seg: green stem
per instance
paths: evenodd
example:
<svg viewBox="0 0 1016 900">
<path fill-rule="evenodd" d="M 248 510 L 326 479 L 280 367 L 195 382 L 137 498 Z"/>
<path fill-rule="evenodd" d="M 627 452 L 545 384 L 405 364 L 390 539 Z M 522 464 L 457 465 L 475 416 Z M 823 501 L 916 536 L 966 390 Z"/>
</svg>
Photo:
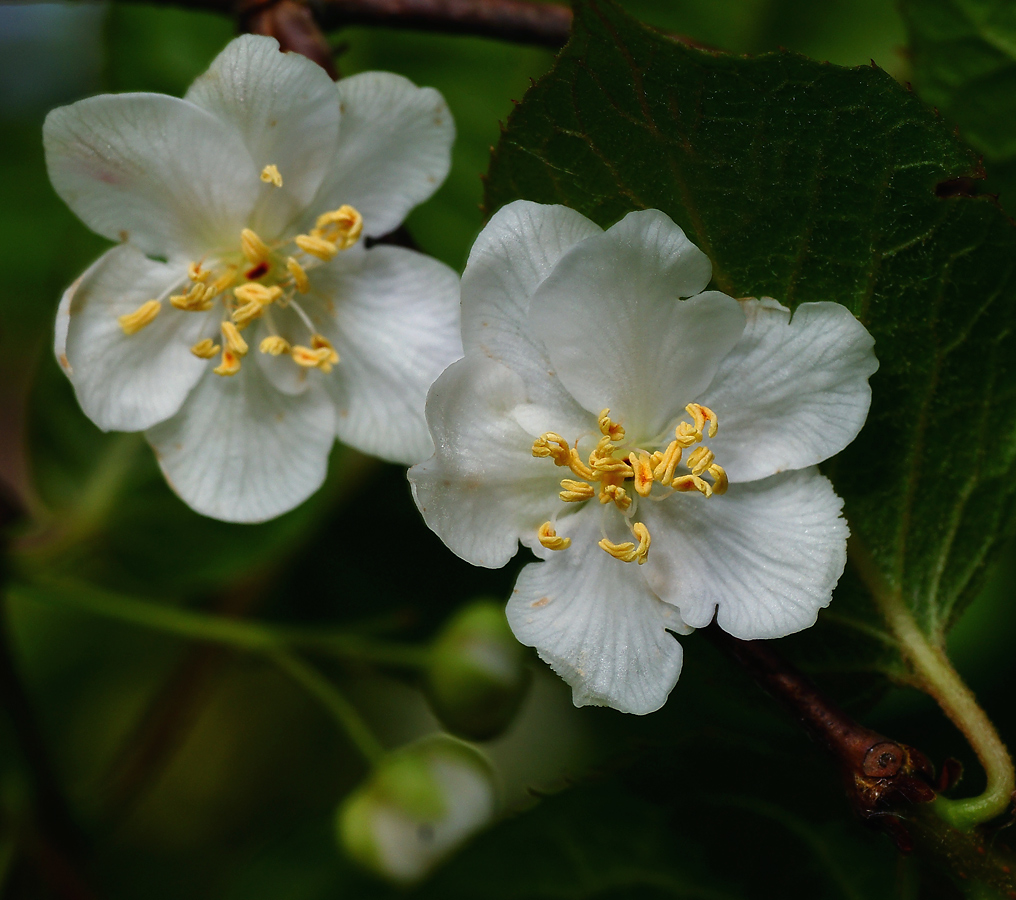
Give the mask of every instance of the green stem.
<svg viewBox="0 0 1016 900">
<path fill-rule="evenodd" d="M 20 591 L 32 598 L 78 608 L 90 613 L 186 638 L 215 642 L 265 656 L 322 702 L 369 762 L 374 763 L 384 751 L 356 710 L 330 681 L 288 649 L 289 644 L 302 644 L 352 658 L 405 665 L 420 665 L 426 658 L 426 648 L 407 647 L 362 640 L 356 635 L 323 632 L 297 628 L 274 628 L 261 623 L 230 619 L 163 605 L 102 591 L 86 585 L 42 584 L 20 587 Z M 14 586 L 11 593 L 19 593 L 19 588 Z"/>
<path fill-rule="evenodd" d="M 322 702 L 329 710 L 370 765 L 376 764 L 385 753 L 384 749 L 353 705 L 338 691 L 336 687 L 317 670 L 298 657 L 283 649 L 273 648 L 264 652 L 277 666 Z"/>
<path fill-rule="evenodd" d="M 957 800 L 940 797 L 935 801 L 936 811 L 956 829 L 966 830 L 1003 814 L 1009 809 L 1016 786 L 1012 758 L 992 723 L 952 665 L 942 648 L 933 644 L 921 629 L 897 593 L 887 591 L 876 596 L 888 623 L 918 677 L 920 686 L 937 701 L 946 714 L 966 737 L 985 771 L 987 784 L 983 793 L 975 797 Z"/>
</svg>

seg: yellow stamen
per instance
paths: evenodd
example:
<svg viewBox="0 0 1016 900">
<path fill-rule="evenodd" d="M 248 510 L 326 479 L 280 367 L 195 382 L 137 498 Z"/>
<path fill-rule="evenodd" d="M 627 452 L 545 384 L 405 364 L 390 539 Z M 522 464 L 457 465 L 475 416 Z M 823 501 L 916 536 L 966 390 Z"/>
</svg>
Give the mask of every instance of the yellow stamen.
<svg viewBox="0 0 1016 900">
<path fill-rule="evenodd" d="M 175 308 L 185 311 L 207 311 L 213 303 L 209 294 L 210 287 L 198 282 L 193 284 L 185 295 L 174 295 L 170 297 L 170 302 Z"/>
<path fill-rule="evenodd" d="M 241 233 L 241 249 L 246 259 L 253 265 L 264 262 L 268 262 L 270 257 L 270 251 L 268 247 L 254 231 L 248 228 L 244 228 Z"/>
<path fill-rule="evenodd" d="M 297 235 L 293 240 L 301 250 L 324 261 L 330 260 L 338 253 L 339 247 L 334 243 L 317 236 L 311 235 Z"/>
<path fill-rule="evenodd" d="M 641 496 L 646 498 L 651 492 L 654 476 L 650 456 L 642 450 L 638 453 L 633 451 L 629 455 L 629 462 L 633 471 L 635 491 Z"/>
<path fill-rule="evenodd" d="M 714 494 L 721 495 L 726 492 L 729 484 L 727 475 L 724 469 L 719 465 L 714 463 L 708 467 L 708 472 L 714 480 L 712 488 Z"/>
<path fill-rule="evenodd" d="M 639 565 L 643 564 L 647 557 L 651 541 L 649 531 L 643 523 L 634 523 L 631 527 L 634 535 L 639 541 L 637 546 L 631 542 L 616 544 L 605 538 L 598 542 L 598 546 L 612 556 L 624 562 L 637 561 Z"/>
<path fill-rule="evenodd" d="M 287 269 L 293 278 L 296 289 L 299 293 L 304 294 L 308 292 L 309 288 L 309 281 L 305 269 L 292 257 L 287 258 Z"/>
<path fill-rule="evenodd" d="M 132 312 L 118 317 L 118 322 L 125 335 L 133 335 L 151 323 L 158 315 L 161 309 L 161 303 L 154 299 L 145 302 Z"/>
<path fill-rule="evenodd" d="M 623 512 L 627 511 L 630 507 L 632 502 L 626 490 L 618 484 L 609 483 L 602 486 L 599 496 L 599 500 L 602 505 L 613 501 L 618 508 Z"/>
<path fill-rule="evenodd" d="M 281 175 L 276 165 L 270 164 L 265 166 L 261 173 L 260 177 L 263 182 L 272 184 L 277 187 L 282 187 L 283 183 Z"/>
<path fill-rule="evenodd" d="M 538 537 L 542 546 L 550 550 L 564 550 L 571 546 L 571 539 L 567 537 L 562 537 L 558 536 L 552 523 L 549 520 L 538 528 Z"/>
<path fill-rule="evenodd" d="M 592 485 L 582 481 L 578 481 L 570 479 L 562 479 L 561 484 L 562 490 L 559 494 L 559 498 L 565 502 L 577 502 L 591 499 L 595 494 L 595 490 Z"/>
<path fill-rule="evenodd" d="M 325 347 L 314 349 L 300 345 L 296 345 L 291 348 L 292 359 L 299 365 L 305 368 L 317 368 L 326 373 L 330 372 L 332 367 L 330 356 L 334 352 Z"/>
<path fill-rule="evenodd" d="M 265 307 L 256 301 L 252 301 L 236 309 L 231 314 L 232 318 L 238 329 L 243 329 L 252 322 L 263 315 Z"/>
<path fill-rule="evenodd" d="M 702 435 L 705 423 L 709 421 L 708 436 L 711 438 L 715 437 L 718 431 L 718 421 L 715 413 L 709 408 L 695 403 L 687 405 L 686 410 L 692 417 L 694 421 L 696 430 Z"/>
<path fill-rule="evenodd" d="M 598 420 L 598 425 L 600 430 L 603 435 L 608 437 L 612 442 L 622 441 L 625 435 L 625 430 L 622 425 L 613 422 L 609 416 L 609 408 L 605 408 L 600 413 Z"/>
<path fill-rule="evenodd" d="M 532 455 L 537 458 L 553 458 L 556 465 L 565 467 L 568 463 L 571 448 L 561 436 L 552 432 L 547 432 L 535 440 L 532 447 Z"/>
<path fill-rule="evenodd" d="M 247 344 L 240 334 L 236 326 L 231 322 L 227 321 L 223 321 L 220 326 L 224 341 L 230 351 L 238 357 L 245 356 L 249 349 Z"/>
<path fill-rule="evenodd" d="M 230 349 L 225 349 L 222 354 L 222 363 L 214 369 L 214 373 L 223 376 L 231 376 L 240 371 L 241 365 L 241 361 L 238 355 L 234 354 Z"/>
<path fill-rule="evenodd" d="M 344 250 L 354 245 L 362 233 L 363 221 L 361 214 L 353 207 L 348 205 L 344 205 L 336 210 L 320 215 L 316 221 L 316 226 L 311 233 L 315 237 L 322 238 L 336 245 L 338 250 Z"/>
<path fill-rule="evenodd" d="M 205 338 L 191 347 L 192 354 L 201 359 L 209 359 L 217 355 L 221 348 L 210 338 Z"/>
<path fill-rule="evenodd" d="M 671 486 L 675 491 L 682 492 L 698 491 L 706 497 L 711 497 L 713 490 L 711 486 L 699 476 L 692 474 L 678 477 L 674 479 Z"/>
<path fill-rule="evenodd" d="M 243 303 L 249 303 L 253 302 L 263 306 L 270 304 L 282 296 L 283 292 L 281 288 L 276 285 L 270 287 L 254 282 L 240 285 L 233 289 L 234 296 Z"/>
<path fill-rule="evenodd" d="M 340 360 L 339 354 L 334 349 L 332 345 L 326 338 L 319 334 L 314 334 L 312 337 L 311 345 L 314 350 L 328 349 L 329 354 L 326 358 L 327 363 L 330 365 L 338 364 Z"/>
<path fill-rule="evenodd" d="M 715 456 L 711 450 L 703 446 L 699 446 L 689 456 L 686 464 L 691 471 L 693 475 L 700 476 L 713 464 Z"/>
<path fill-rule="evenodd" d="M 199 282 L 205 282 L 212 274 L 211 270 L 203 269 L 200 262 L 191 262 L 188 267 L 188 276 L 192 281 Z"/>
<path fill-rule="evenodd" d="M 270 336 L 263 339 L 259 347 L 260 352 L 275 356 L 287 354 L 291 351 L 291 346 L 288 341 L 279 336 Z"/>
<path fill-rule="evenodd" d="M 679 442 L 675 439 L 660 456 L 659 461 L 653 471 L 654 479 L 667 487 L 672 482 L 675 469 L 681 460 L 683 452 Z M 658 455 L 654 453 L 654 459 Z"/>
</svg>

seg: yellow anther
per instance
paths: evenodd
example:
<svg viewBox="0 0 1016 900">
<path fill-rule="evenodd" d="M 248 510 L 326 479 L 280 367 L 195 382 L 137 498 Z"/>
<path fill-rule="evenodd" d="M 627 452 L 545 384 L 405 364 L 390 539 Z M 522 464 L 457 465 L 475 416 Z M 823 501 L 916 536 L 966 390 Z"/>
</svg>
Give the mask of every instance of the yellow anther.
<svg viewBox="0 0 1016 900">
<path fill-rule="evenodd" d="M 655 480 L 666 486 L 672 482 L 675 469 L 681 460 L 683 451 L 679 442 L 675 439 L 662 454 L 657 454 L 653 454 L 654 462 L 657 455 L 661 457 L 654 467 L 653 473 Z"/>
<path fill-rule="evenodd" d="M 709 408 L 695 403 L 687 405 L 686 410 L 692 417 L 694 421 L 696 430 L 701 434 L 704 432 L 706 422 L 709 421 L 708 435 L 710 438 L 715 437 L 718 431 L 718 421 L 715 413 Z"/>
<path fill-rule="evenodd" d="M 260 177 L 263 182 L 272 184 L 277 187 L 282 187 L 283 183 L 281 175 L 276 165 L 270 164 L 265 166 L 261 173 Z"/>
<path fill-rule="evenodd" d="M 192 354 L 201 359 L 209 359 L 217 355 L 221 348 L 220 345 L 216 344 L 211 338 L 205 338 L 191 347 Z"/>
<path fill-rule="evenodd" d="M 542 546 L 550 550 L 564 550 L 571 546 L 571 539 L 567 537 L 562 537 L 558 536 L 552 523 L 549 521 L 542 524 L 538 530 L 538 537 Z"/>
<path fill-rule="evenodd" d="M 561 466 L 568 466 L 571 449 L 562 436 L 548 431 L 535 440 L 532 447 L 532 455 L 537 458 L 553 458 L 556 465 Z"/>
<path fill-rule="evenodd" d="M 323 336 L 319 334 L 313 334 L 311 344 L 313 350 L 320 350 L 325 349 L 329 351 L 329 355 L 325 358 L 329 365 L 339 364 L 340 359 L 339 355 L 334 349 L 333 345 Z"/>
<path fill-rule="evenodd" d="M 324 347 L 315 349 L 300 345 L 296 345 L 291 348 L 292 359 L 300 366 L 306 368 L 317 368 L 326 373 L 330 372 L 332 367 L 330 360 L 331 354 L 335 352 Z"/>
<path fill-rule="evenodd" d="M 703 439 L 703 435 L 701 431 L 696 429 L 694 425 L 686 422 L 680 422 L 675 430 L 675 439 L 683 448 L 687 448 Z"/>
<path fill-rule="evenodd" d="M 191 262 L 188 267 L 188 276 L 192 281 L 199 282 L 205 282 L 212 274 L 211 270 L 203 269 L 200 262 Z"/>
<path fill-rule="evenodd" d="M 600 413 L 598 419 L 598 425 L 600 430 L 603 435 L 608 437 L 611 441 L 616 442 L 622 440 L 625 436 L 625 430 L 623 426 L 612 421 L 609 416 L 609 408 L 605 408 Z"/>
<path fill-rule="evenodd" d="M 640 496 L 645 497 L 649 495 L 651 491 L 654 477 L 650 456 L 642 450 L 637 453 L 633 451 L 629 455 L 628 459 L 633 471 L 634 485 L 636 491 Z"/>
<path fill-rule="evenodd" d="M 271 303 L 282 295 L 282 289 L 277 286 L 267 287 L 261 284 L 252 282 L 239 285 L 232 290 L 236 299 L 244 303 L 254 302 L 263 306 Z"/>
<path fill-rule="evenodd" d="M 288 257 L 286 265 L 288 270 L 294 281 L 295 287 L 299 293 L 304 294 L 308 292 L 309 288 L 309 281 L 305 269 L 292 257 Z"/>
<path fill-rule="evenodd" d="M 599 500 L 602 505 L 612 501 L 622 512 L 627 511 L 630 507 L 632 502 L 627 492 L 622 486 L 613 483 L 609 483 L 602 486 L 599 495 Z"/>
<path fill-rule="evenodd" d="M 244 304 L 233 311 L 231 315 L 234 322 L 239 329 L 243 329 L 253 321 L 263 315 L 265 307 L 259 303 L 255 301 Z"/>
<path fill-rule="evenodd" d="M 262 340 L 259 347 L 260 352 L 274 356 L 288 354 L 291 350 L 291 345 L 283 338 L 279 336 L 269 336 Z"/>
<path fill-rule="evenodd" d="M 335 243 L 313 235 L 302 234 L 295 237 L 294 241 L 301 250 L 324 261 L 332 259 L 338 253 L 339 248 Z"/>
<path fill-rule="evenodd" d="M 231 376 L 240 371 L 241 365 L 240 357 L 227 348 L 223 351 L 221 364 L 213 369 L 214 373 L 223 376 Z"/>
<path fill-rule="evenodd" d="M 632 532 L 639 541 L 638 545 L 631 542 L 616 544 L 605 538 L 599 541 L 598 546 L 612 556 L 624 562 L 637 561 L 640 565 L 644 563 L 647 557 L 651 541 L 649 531 L 643 523 L 633 523 Z"/>
<path fill-rule="evenodd" d="M 224 341 L 229 351 L 239 357 L 245 356 L 249 349 L 247 344 L 240 334 L 236 326 L 231 322 L 227 321 L 223 321 L 220 326 Z"/>
<path fill-rule="evenodd" d="M 714 461 L 715 457 L 714 453 L 707 447 L 701 446 L 690 452 L 686 465 L 691 470 L 693 475 L 700 476 L 707 471 Z"/>
<path fill-rule="evenodd" d="M 700 477 L 692 474 L 693 475 L 685 475 L 674 479 L 670 486 L 676 491 L 683 492 L 698 491 L 706 497 L 710 497 L 713 492 L 713 487 Z"/>
<path fill-rule="evenodd" d="M 322 238 L 336 245 L 338 250 L 344 250 L 354 245 L 362 233 L 363 221 L 361 214 L 353 207 L 348 205 L 344 205 L 336 210 L 320 215 L 316 221 L 316 226 L 311 233 L 315 237 Z"/>
<path fill-rule="evenodd" d="M 559 498 L 565 502 L 577 502 L 591 499 L 595 494 L 595 490 L 592 485 L 582 481 L 578 481 L 570 479 L 562 479 L 561 484 L 562 490 L 559 494 Z"/>
<path fill-rule="evenodd" d="M 619 476 L 624 478 L 633 477 L 633 470 L 625 460 L 608 455 L 601 455 L 595 450 L 590 456 L 589 463 L 590 467 L 600 476 Z M 609 441 L 609 437 L 604 439 Z"/>
<path fill-rule="evenodd" d="M 714 463 L 708 467 L 708 472 L 714 481 L 712 488 L 713 492 L 718 495 L 724 494 L 727 490 L 729 484 L 727 475 L 724 469 L 719 465 Z"/>
<path fill-rule="evenodd" d="M 170 302 L 175 308 L 185 311 L 207 311 L 213 303 L 209 294 L 210 287 L 198 282 L 193 284 L 185 295 L 174 295 L 170 297 Z"/>
<path fill-rule="evenodd" d="M 270 255 L 270 251 L 268 247 L 254 231 L 248 228 L 244 228 L 241 233 L 241 248 L 244 256 L 252 265 L 269 261 Z"/>
<path fill-rule="evenodd" d="M 118 317 L 118 322 L 125 335 L 133 335 L 151 323 L 158 315 L 161 309 L 161 303 L 154 299 L 145 302 L 132 312 Z"/>
</svg>

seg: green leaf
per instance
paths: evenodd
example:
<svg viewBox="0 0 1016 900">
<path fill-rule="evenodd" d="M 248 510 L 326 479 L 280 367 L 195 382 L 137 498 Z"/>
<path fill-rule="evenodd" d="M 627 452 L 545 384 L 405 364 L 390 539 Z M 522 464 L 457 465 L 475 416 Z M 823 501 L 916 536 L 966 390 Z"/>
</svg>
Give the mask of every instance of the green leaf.
<svg viewBox="0 0 1016 900">
<path fill-rule="evenodd" d="M 1016 7 L 1008 0 L 904 0 L 902 8 L 909 34 L 914 82 L 919 94 L 958 126 L 964 139 L 984 155 L 988 178 L 986 190 L 1000 192 L 1000 202 L 1011 212 L 1016 211 Z"/>
<path fill-rule="evenodd" d="M 639 24 L 607 0 L 587 0 L 577 6 L 574 36 L 551 73 L 536 85 L 511 117 L 492 160 L 486 198 L 488 213 L 516 198 L 569 205 L 606 227 L 634 208 L 660 208 L 676 220 L 713 260 L 715 286 L 735 296 L 772 296 L 792 307 L 807 301 L 835 300 L 852 310 L 874 335 L 881 368 L 872 381 L 874 403 L 862 436 L 826 468 L 844 501 L 852 532 L 852 559 L 831 609 L 806 639 L 827 666 L 892 668 L 899 660 L 870 599 L 903 601 L 927 634 L 939 641 L 978 586 L 984 564 L 1013 523 L 1012 487 L 1016 447 L 1014 267 L 1016 263 L 1016 229 L 990 200 L 937 196 L 937 186 L 976 172 L 978 161 L 934 112 L 876 67 L 844 69 L 783 52 L 748 59 L 693 49 Z"/>
</svg>

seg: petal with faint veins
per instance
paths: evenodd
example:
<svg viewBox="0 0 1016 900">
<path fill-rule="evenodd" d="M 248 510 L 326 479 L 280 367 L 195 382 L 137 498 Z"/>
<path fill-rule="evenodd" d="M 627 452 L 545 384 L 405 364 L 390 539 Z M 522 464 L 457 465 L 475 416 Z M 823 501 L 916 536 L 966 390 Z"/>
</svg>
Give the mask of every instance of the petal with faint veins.
<svg viewBox="0 0 1016 900">
<path fill-rule="evenodd" d="M 316 308 L 322 332 L 338 353 L 341 361 L 323 380 L 337 408 L 336 429 L 339 440 L 361 451 L 407 465 L 426 459 L 434 450 L 423 413 L 428 389 L 442 371 L 461 355 L 458 276 L 446 265 L 430 257 L 401 247 L 379 246 L 367 251 L 350 251 L 312 272 L 312 289 L 323 300 Z"/>
<path fill-rule="evenodd" d="M 521 572 L 506 611 L 513 632 L 522 643 L 536 648 L 540 656 L 572 687 L 575 706 L 604 705 L 638 715 L 653 712 L 662 706 L 681 673 L 683 650 L 670 632 L 688 633 L 676 609 L 660 600 L 651 590 L 635 563 L 626 563 L 613 558 L 596 545 L 601 536 L 600 510 L 591 505 L 559 524 L 558 534 L 572 538 L 571 548 L 552 554 L 546 561 L 528 565 Z"/>
<path fill-rule="evenodd" d="M 177 415 L 146 432 L 169 484 L 187 504 L 200 513 L 227 521 L 251 523 L 267 520 L 294 508 L 316 491 L 324 481 L 329 453 L 334 441 L 334 408 L 320 385 L 297 396 L 286 396 L 271 387 L 260 368 L 248 360 L 237 375 L 225 378 L 208 371 Z"/>
<path fill-rule="evenodd" d="M 168 287 L 186 280 L 186 267 L 152 261 L 129 245 L 109 249 L 64 295 L 57 318 L 57 356 L 71 380 L 82 409 L 102 430 L 133 431 L 145 430 L 175 414 L 209 363 L 192 355 L 189 348 L 204 336 L 215 336 L 216 328 L 210 313 L 185 313 L 164 302 L 157 318 L 132 336 L 124 334 L 117 317 L 133 312 L 143 304 L 162 295 Z"/>
<path fill-rule="evenodd" d="M 129 242 L 147 254 L 194 259 L 236 244 L 262 187 L 253 162 L 237 131 L 191 102 L 159 94 L 102 94 L 51 111 L 45 121 L 43 135 L 49 176 L 57 193 L 90 228 L 113 241 Z"/>
<path fill-rule="evenodd" d="M 249 226 L 272 239 L 295 217 L 308 206 L 319 188 L 334 155 L 339 132 L 339 103 L 334 82 L 320 66 L 296 52 L 281 53 L 277 39 L 256 35 L 244 35 L 232 41 L 215 59 L 209 69 L 193 83 L 184 98 L 237 129 L 255 165 L 250 177 L 257 179 L 258 199 Z M 282 176 L 282 188 L 260 182 L 260 173 L 266 165 L 276 165 Z"/>
<path fill-rule="evenodd" d="M 733 636 L 746 640 L 778 638 L 812 626 L 821 608 L 827 606 L 846 561 L 847 524 L 840 514 L 842 503 L 828 480 L 813 467 L 748 483 L 732 484 L 726 494 L 706 498 L 694 493 L 674 496 L 665 501 L 639 507 L 652 536 L 652 546 L 645 566 L 650 583 L 662 599 L 677 606 L 684 621 L 695 628 L 707 626 L 715 614 L 718 625 Z"/>
<path fill-rule="evenodd" d="M 494 360 L 472 354 L 450 366 L 435 382 L 427 401 L 427 414 L 437 451 L 432 458 L 413 467 L 409 473 L 415 500 L 426 522 L 454 553 L 472 564 L 493 568 L 503 566 L 516 553 L 520 538 L 532 542 L 540 525 L 563 507 L 557 496 L 560 478 L 570 473 L 557 467 L 549 460 L 532 457 L 533 436 L 522 428 L 512 413 L 526 397 L 520 377 Z"/>
<path fill-rule="evenodd" d="M 385 72 L 365 72 L 341 80 L 337 85 L 341 114 L 337 151 L 328 167 L 328 173 L 312 205 L 313 209 L 334 209 L 346 203 L 355 207 L 364 218 L 364 234 L 377 237 L 394 230 L 404 219 L 410 210 L 433 194 L 448 175 L 455 132 L 452 115 L 440 93 L 431 88 L 419 88 L 402 76 Z"/>
<path fill-rule="evenodd" d="M 801 304 L 793 314 L 770 298 L 742 301 L 748 323 L 740 341 L 722 362 L 712 383 L 697 401 L 715 410 L 720 424 L 718 436 L 708 442 L 731 482 L 756 480 L 783 471 L 813 466 L 840 451 L 857 436 L 867 416 L 872 394 L 867 379 L 878 369 L 873 338 L 849 311 L 840 304 L 826 302 Z"/>
<path fill-rule="evenodd" d="M 746 320 L 736 301 L 719 292 L 698 293 L 710 279 L 710 261 L 666 215 L 654 209 L 632 213 L 604 233 L 584 240 L 565 253 L 534 295 L 530 315 L 532 328 L 546 343 L 556 375 L 577 400 L 592 413 L 609 406 L 613 418 L 643 440 L 660 434 L 711 381 L 721 360 L 738 341 Z"/>
</svg>

